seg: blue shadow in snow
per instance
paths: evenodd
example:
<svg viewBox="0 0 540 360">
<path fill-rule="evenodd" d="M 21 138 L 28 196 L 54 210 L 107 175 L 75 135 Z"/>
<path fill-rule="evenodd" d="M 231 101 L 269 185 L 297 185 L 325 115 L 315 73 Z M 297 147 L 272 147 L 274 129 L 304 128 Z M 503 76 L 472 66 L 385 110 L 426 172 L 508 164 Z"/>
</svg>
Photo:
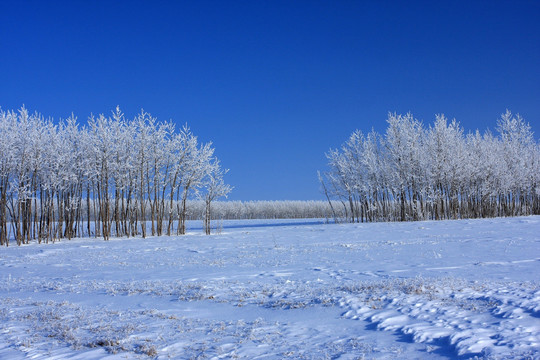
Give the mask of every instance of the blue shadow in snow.
<svg viewBox="0 0 540 360">
<path fill-rule="evenodd" d="M 259 228 L 278 227 L 301 226 L 309 226 L 316 225 L 333 224 L 335 221 L 328 221 L 321 219 L 322 220 L 308 221 L 280 222 L 272 223 L 255 223 L 233 224 L 229 224 L 223 223 L 222 226 L 223 229 L 229 229 L 252 228 Z M 188 226 L 188 230 L 201 230 L 204 228 L 201 226 Z M 213 230 L 215 225 L 213 221 L 212 226 Z"/>
</svg>

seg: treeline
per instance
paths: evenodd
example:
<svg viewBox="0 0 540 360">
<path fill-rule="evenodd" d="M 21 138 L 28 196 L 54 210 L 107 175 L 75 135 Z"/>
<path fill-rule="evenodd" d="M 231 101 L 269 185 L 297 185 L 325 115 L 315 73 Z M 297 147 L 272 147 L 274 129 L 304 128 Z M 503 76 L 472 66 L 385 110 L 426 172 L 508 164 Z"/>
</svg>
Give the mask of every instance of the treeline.
<svg viewBox="0 0 540 360">
<path fill-rule="evenodd" d="M 35 240 L 39 242 L 91 234 L 108 239 L 112 234 L 119 236 L 184 234 L 187 215 L 187 199 L 195 195 L 204 202 L 205 233 L 210 233 L 211 205 L 214 200 L 228 194 L 232 188 L 222 180 L 227 171 L 221 168 L 211 143 L 201 144 L 186 125 L 177 132 L 172 122 L 160 122 L 145 111 L 128 121 L 118 107 L 109 117 L 102 115 L 89 117 L 87 126 L 80 126 L 73 115 L 57 124 L 36 113 L 31 115 L 24 107 L 17 111 L 0 111 L 0 245 L 8 245 L 11 237 L 20 245 Z"/>
<path fill-rule="evenodd" d="M 339 201 L 332 201 L 332 206 L 326 201 L 295 201 L 287 200 L 285 201 L 216 201 L 212 208 L 214 216 L 218 219 L 232 220 L 247 219 L 306 219 L 310 218 L 333 219 L 335 210 L 339 219 L 347 215 Z M 188 203 L 188 212 L 193 215 L 190 219 L 200 219 L 199 215 L 204 207 L 204 203 L 200 201 L 192 201 Z"/>
<path fill-rule="evenodd" d="M 410 114 L 403 115 L 388 114 L 386 134 L 381 135 L 373 131 L 367 134 L 355 130 L 340 149 L 330 150 L 327 155 L 329 171 L 318 175 L 328 199 L 338 199 L 347 213 L 347 217 L 351 222 L 376 221 L 407 221 L 411 220 L 475 218 L 540 214 L 540 146 L 533 136 L 530 126 L 518 115 L 513 115 L 508 111 L 497 121 L 496 136 L 491 131 L 466 133 L 456 120 L 450 122 L 442 115 L 436 116 L 435 122 L 427 128 Z"/>
</svg>

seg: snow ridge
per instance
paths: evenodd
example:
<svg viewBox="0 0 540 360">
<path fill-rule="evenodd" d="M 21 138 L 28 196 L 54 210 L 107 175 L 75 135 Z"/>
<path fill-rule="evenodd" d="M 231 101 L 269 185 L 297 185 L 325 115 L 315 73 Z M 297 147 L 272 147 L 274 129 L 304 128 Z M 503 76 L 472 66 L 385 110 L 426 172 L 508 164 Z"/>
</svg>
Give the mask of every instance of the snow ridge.
<svg viewBox="0 0 540 360">
<path fill-rule="evenodd" d="M 465 283 L 451 279 L 442 280 L 417 278 L 405 280 L 399 283 L 362 284 L 351 287 L 351 294 L 340 301 L 340 305 L 348 310 L 343 315 L 348 318 L 368 321 L 379 330 L 392 331 L 411 337 L 412 341 L 422 343 L 448 343 L 454 350 L 458 356 L 469 355 L 485 355 L 496 354 L 498 358 L 513 358 L 519 356 L 535 354 L 540 347 L 540 315 L 538 311 L 540 303 L 540 288 L 538 284 L 529 283 L 488 285 L 480 282 Z"/>
</svg>

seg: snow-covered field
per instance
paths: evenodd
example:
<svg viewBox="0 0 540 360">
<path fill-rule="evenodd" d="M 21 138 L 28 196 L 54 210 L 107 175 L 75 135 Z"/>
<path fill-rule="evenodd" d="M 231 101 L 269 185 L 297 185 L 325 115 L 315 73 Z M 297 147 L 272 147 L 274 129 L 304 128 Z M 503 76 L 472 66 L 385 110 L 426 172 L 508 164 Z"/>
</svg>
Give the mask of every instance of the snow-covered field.
<svg viewBox="0 0 540 360">
<path fill-rule="evenodd" d="M 45 245 L 0 248 L 0 359 L 93 359 L 156 358 L 342 359 L 371 358 L 379 359 L 508 358 L 540 358 L 540 216 L 532 217 L 430 222 L 356 224 L 321 224 L 311 221 L 258 221 L 226 222 L 220 235 L 204 236 L 199 228 L 187 236 L 112 240 L 80 239 Z"/>
</svg>

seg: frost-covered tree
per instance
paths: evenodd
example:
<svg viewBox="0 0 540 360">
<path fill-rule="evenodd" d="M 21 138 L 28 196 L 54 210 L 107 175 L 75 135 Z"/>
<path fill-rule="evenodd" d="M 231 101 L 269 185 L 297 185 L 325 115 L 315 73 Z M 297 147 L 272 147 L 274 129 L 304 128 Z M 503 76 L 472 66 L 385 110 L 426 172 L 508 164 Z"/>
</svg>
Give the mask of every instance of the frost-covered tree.
<svg viewBox="0 0 540 360">
<path fill-rule="evenodd" d="M 466 170 L 467 156 L 463 130 L 455 119 L 449 123 L 444 115 L 437 115 L 434 124 L 428 130 L 426 136 L 426 144 L 424 154 L 427 154 L 426 165 L 427 169 L 429 187 L 427 190 L 431 200 L 431 211 L 435 219 L 454 218 L 459 214 L 455 213 L 458 209 L 459 194 L 464 190 L 464 182 L 469 175 Z"/>
<path fill-rule="evenodd" d="M 392 196 L 400 205 L 400 221 L 411 219 L 417 220 L 421 214 L 422 208 L 421 204 L 423 197 L 422 190 L 424 170 L 421 165 L 421 150 L 424 144 L 424 131 L 421 123 L 417 120 L 409 113 L 405 115 L 399 115 L 390 113 L 387 121 L 388 125 L 385 137 L 386 150 L 388 154 L 388 158 L 390 169 L 390 185 Z"/>
<path fill-rule="evenodd" d="M 504 212 L 519 213 L 526 211 L 525 207 L 534 206 L 534 196 L 540 175 L 537 166 L 538 162 L 536 150 L 538 146 L 535 142 L 530 126 L 523 119 L 519 114 L 514 116 L 508 109 L 501 117 L 497 124 L 497 130 L 499 134 L 501 143 L 500 149 L 500 153 L 505 171 L 501 171 L 500 176 L 501 196 L 500 205 L 504 207 Z"/>
<path fill-rule="evenodd" d="M 168 214 L 167 235 L 171 235 L 174 219 L 173 212 L 175 204 L 174 201 L 176 195 L 176 200 L 178 203 L 182 187 L 183 173 L 187 163 L 191 149 L 197 148 L 197 139 L 191 132 L 186 123 L 178 134 L 173 135 L 170 142 L 171 166 L 167 180 L 169 191 L 169 203 Z"/>
<path fill-rule="evenodd" d="M 185 234 L 186 229 L 187 211 L 187 202 L 188 198 L 193 191 L 196 195 L 202 186 L 203 186 L 205 177 L 209 172 L 211 161 L 214 151 L 210 143 L 198 145 L 197 141 L 187 143 L 191 146 L 187 150 L 183 163 L 181 174 L 180 186 L 178 188 L 178 192 L 181 192 L 180 199 L 177 203 L 178 211 L 178 223 L 177 232 L 182 235 Z"/>
<path fill-rule="evenodd" d="M 221 197 L 225 197 L 232 191 L 232 187 L 224 182 L 223 176 L 228 172 L 228 169 L 222 169 L 219 160 L 214 158 L 209 165 L 208 172 L 204 180 L 205 184 L 204 188 L 205 188 L 204 198 L 205 202 L 205 210 L 203 218 L 204 224 L 204 228 L 206 235 L 210 235 L 211 231 L 212 208 L 211 207 L 213 201 Z"/>
</svg>

